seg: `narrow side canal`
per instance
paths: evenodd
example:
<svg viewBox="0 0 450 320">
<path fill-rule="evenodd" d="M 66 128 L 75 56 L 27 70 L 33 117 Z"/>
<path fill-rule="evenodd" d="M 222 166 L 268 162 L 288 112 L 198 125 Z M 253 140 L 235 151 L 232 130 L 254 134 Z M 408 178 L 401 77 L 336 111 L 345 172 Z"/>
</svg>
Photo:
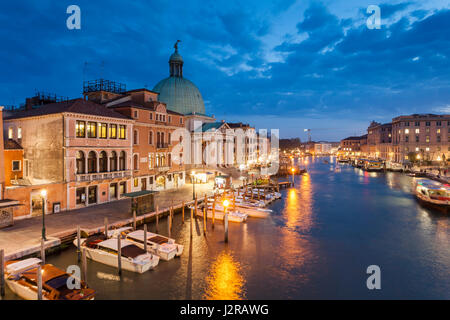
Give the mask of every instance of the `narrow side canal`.
<svg viewBox="0 0 450 320">
<path fill-rule="evenodd" d="M 156 269 L 141 275 L 124 271 L 122 277 L 118 278 L 116 269 L 88 260 L 88 282 L 97 292 L 97 299 L 359 299 L 450 299 L 450 216 L 421 207 L 411 194 L 412 178 L 399 173 L 369 173 L 347 165 L 340 165 L 341 170 L 337 172 L 334 158 L 310 158 L 299 164 L 308 168 L 308 174 L 295 177 L 295 187 L 282 191 L 283 197 L 272 204 L 273 214 L 267 219 L 251 218 L 244 224 L 230 223 L 229 243 L 225 245 L 222 223 L 217 221 L 214 230 L 208 220 L 207 237 L 203 236 L 201 219 L 195 223 L 192 240 L 188 220 L 182 225 L 181 215 L 175 216 L 172 236 L 185 247 L 182 257 L 168 262 L 161 261 Z M 78 263 L 75 248 L 70 248 L 47 258 L 48 262 L 62 268 Z M 368 290 L 366 286 L 368 265 L 378 265 L 381 269 L 381 290 Z M 161 221 L 159 228 L 163 235 L 166 231 L 165 221 Z M 6 299 L 16 298 L 8 289 Z M 150 224 L 149 231 L 155 231 L 155 224 Z"/>
</svg>

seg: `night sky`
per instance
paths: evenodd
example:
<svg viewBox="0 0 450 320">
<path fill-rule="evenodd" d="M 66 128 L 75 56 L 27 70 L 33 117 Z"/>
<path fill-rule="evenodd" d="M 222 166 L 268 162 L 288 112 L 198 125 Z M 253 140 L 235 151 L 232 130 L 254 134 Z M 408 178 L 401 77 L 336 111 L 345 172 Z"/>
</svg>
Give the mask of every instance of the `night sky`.
<svg viewBox="0 0 450 320">
<path fill-rule="evenodd" d="M 0 105 L 18 105 L 38 90 L 72 98 L 81 97 L 83 81 L 101 77 L 125 83 L 128 89 L 151 88 L 160 80 L 168 76 L 168 60 L 176 40 L 181 39 L 179 50 L 184 59 L 184 76 L 195 83 L 202 93 L 208 114 L 214 114 L 218 120 L 249 122 L 259 128 L 279 128 L 281 137 L 298 137 L 307 140 L 303 128 L 312 128 L 312 139 L 336 141 L 350 135 L 363 134 L 371 120 L 387 122 L 396 115 L 416 113 L 450 113 L 450 1 L 354 1 L 350 0 L 310 1 L 263 1 L 259 0 L 223 1 L 173 1 L 161 0 L 139 1 L 41 1 L 3 1 L 0 5 L 0 37 L 2 45 L 0 52 Z M 76 3 L 81 9 L 81 30 L 69 30 L 66 26 L 66 7 Z M 368 29 L 366 8 L 373 3 L 381 8 L 381 29 Z"/>
</svg>

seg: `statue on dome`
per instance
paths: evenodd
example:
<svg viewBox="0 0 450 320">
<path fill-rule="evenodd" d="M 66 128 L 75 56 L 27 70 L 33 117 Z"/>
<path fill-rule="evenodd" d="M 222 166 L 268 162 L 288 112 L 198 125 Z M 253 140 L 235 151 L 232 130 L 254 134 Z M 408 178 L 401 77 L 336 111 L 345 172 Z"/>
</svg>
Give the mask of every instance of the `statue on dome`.
<svg viewBox="0 0 450 320">
<path fill-rule="evenodd" d="M 181 40 L 177 40 L 175 44 L 174 45 L 175 51 L 178 51 L 178 43 L 182 41 Z"/>
</svg>

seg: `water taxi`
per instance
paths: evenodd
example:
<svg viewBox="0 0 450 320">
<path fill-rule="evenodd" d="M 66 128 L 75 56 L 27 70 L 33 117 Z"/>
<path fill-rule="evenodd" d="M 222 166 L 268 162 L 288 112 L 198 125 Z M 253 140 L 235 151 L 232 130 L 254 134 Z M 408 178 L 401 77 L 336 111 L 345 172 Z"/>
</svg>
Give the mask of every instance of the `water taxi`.
<svg viewBox="0 0 450 320">
<path fill-rule="evenodd" d="M 106 239 L 105 234 L 100 234 L 81 239 L 81 249 L 86 248 L 86 257 L 95 261 L 114 267 L 118 267 L 118 242 L 116 238 Z M 121 266 L 123 270 L 140 273 L 143 273 L 157 266 L 159 262 L 159 256 L 149 253 L 145 251 L 134 243 L 125 239 L 121 241 Z M 77 239 L 75 239 L 74 243 L 76 246 Z"/>
<path fill-rule="evenodd" d="M 95 291 L 87 286 L 86 283 L 77 278 L 80 284 L 79 289 L 70 289 L 67 287 L 68 279 L 73 276 L 58 268 L 50 264 L 46 264 L 42 266 L 42 300 L 93 300 L 95 297 Z M 5 281 L 13 293 L 26 300 L 37 300 L 38 287 L 37 282 L 37 273 L 38 267 L 41 263 L 41 260 L 37 258 L 30 258 L 25 260 L 15 261 L 7 261 L 5 265 Z"/>
<path fill-rule="evenodd" d="M 436 209 L 444 211 L 448 213 L 450 208 L 450 186 L 437 181 L 432 180 L 428 179 L 416 179 L 414 191 L 416 198 L 422 203 L 430 206 Z"/>
<path fill-rule="evenodd" d="M 383 171 L 384 169 L 384 165 L 382 161 L 374 160 L 366 160 L 364 166 L 364 170 L 371 172 L 376 172 Z"/>
</svg>

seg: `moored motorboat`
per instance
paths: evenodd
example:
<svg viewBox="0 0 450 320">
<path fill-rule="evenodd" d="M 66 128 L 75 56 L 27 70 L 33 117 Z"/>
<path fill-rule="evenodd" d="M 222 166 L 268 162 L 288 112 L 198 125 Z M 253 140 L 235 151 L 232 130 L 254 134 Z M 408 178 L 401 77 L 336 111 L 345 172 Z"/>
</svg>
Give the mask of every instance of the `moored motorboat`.
<svg viewBox="0 0 450 320">
<path fill-rule="evenodd" d="M 107 239 L 103 234 L 101 235 L 92 236 L 81 240 L 81 248 L 86 250 L 86 256 L 94 261 L 118 268 L 118 242 L 116 238 Z M 132 242 L 125 239 L 121 240 L 121 265 L 122 269 L 133 272 L 142 273 L 154 268 L 159 264 L 159 256 L 147 252 Z M 75 238 L 74 242 L 75 246 L 77 241 Z"/>
<path fill-rule="evenodd" d="M 87 286 L 85 282 L 75 278 L 80 284 L 79 289 L 71 289 L 67 286 L 69 277 L 75 277 L 50 264 L 46 264 L 42 266 L 42 300 L 93 300 L 95 297 L 95 291 Z M 38 267 L 41 263 L 41 260 L 36 258 L 30 258 L 25 260 L 15 261 L 7 261 L 5 265 L 5 281 L 13 293 L 26 300 L 37 300 L 38 291 L 37 274 Z"/>
<path fill-rule="evenodd" d="M 179 257 L 183 252 L 183 245 L 177 244 L 174 239 L 170 238 L 155 233 L 147 232 L 147 251 L 154 254 L 159 256 L 162 260 L 169 261 L 175 257 Z M 132 242 L 142 249 L 144 248 L 144 230 L 139 230 L 133 231 L 129 228 L 120 233 L 125 236 L 127 240 Z"/>
<path fill-rule="evenodd" d="M 428 179 L 416 179 L 414 191 L 416 198 L 422 203 L 429 206 L 447 213 L 450 211 L 450 186 L 437 181 L 432 180 Z"/>
<path fill-rule="evenodd" d="M 379 172 L 384 170 L 384 165 L 382 161 L 374 160 L 365 160 L 364 169 L 365 171 L 372 172 Z"/>
<path fill-rule="evenodd" d="M 241 204 L 240 204 L 236 202 L 235 206 L 237 206 L 235 210 L 241 213 L 246 214 L 250 217 L 260 218 L 264 218 L 268 217 L 269 213 L 272 210 L 256 207 L 252 207 Z M 215 207 L 216 211 L 223 212 L 224 212 L 224 208 L 223 207 L 220 203 L 216 203 Z M 213 206 L 213 201 L 209 201 L 208 206 L 208 210 L 212 210 Z M 233 209 L 229 209 L 229 211 L 233 212 L 234 210 Z"/>
</svg>

